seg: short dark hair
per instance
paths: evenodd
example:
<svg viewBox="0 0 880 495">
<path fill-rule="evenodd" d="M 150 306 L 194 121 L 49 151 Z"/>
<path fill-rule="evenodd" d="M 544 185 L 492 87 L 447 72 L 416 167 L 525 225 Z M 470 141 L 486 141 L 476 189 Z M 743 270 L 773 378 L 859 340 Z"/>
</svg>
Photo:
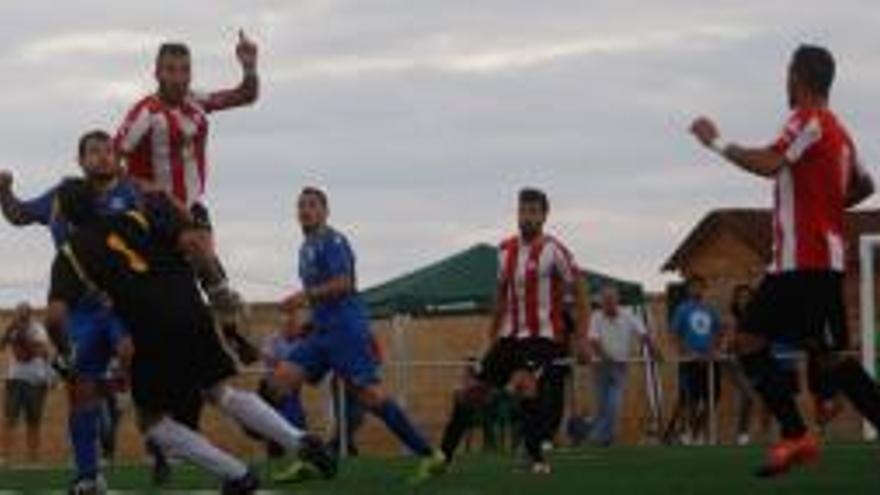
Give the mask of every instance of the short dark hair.
<svg viewBox="0 0 880 495">
<path fill-rule="evenodd" d="M 522 188 L 519 193 L 519 204 L 530 203 L 538 203 L 544 212 L 549 211 L 549 201 L 547 195 L 541 190 L 534 188 Z"/>
<path fill-rule="evenodd" d="M 185 43 L 179 42 L 166 42 L 161 44 L 158 50 L 156 58 L 157 65 L 161 59 L 166 56 L 181 56 L 190 57 L 190 52 L 189 48 Z"/>
<path fill-rule="evenodd" d="M 697 284 L 704 285 L 708 284 L 706 278 L 699 274 L 695 274 L 688 277 L 685 285 L 689 288 Z"/>
<path fill-rule="evenodd" d="M 835 75 L 835 62 L 833 56 L 829 50 L 821 46 L 804 44 L 798 47 L 793 54 L 790 69 L 804 85 L 817 94 L 827 98 L 829 94 Z"/>
<path fill-rule="evenodd" d="M 324 207 L 328 207 L 328 198 L 325 192 L 317 187 L 311 186 L 307 186 L 302 189 L 300 193 L 300 197 L 307 196 L 315 196 Z"/>
<path fill-rule="evenodd" d="M 94 141 L 107 142 L 112 140 L 112 138 L 108 132 L 100 129 L 94 129 L 83 134 L 78 141 L 78 156 L 81 160 L 85 155 L 87 146 L 89 142 Z"/>
</svg>

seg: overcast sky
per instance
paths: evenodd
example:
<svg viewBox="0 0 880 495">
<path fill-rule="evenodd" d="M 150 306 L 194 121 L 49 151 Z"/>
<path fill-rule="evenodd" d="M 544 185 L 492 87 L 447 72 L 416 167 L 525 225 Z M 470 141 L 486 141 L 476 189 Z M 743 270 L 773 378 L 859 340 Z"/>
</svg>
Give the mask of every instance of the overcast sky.
<svg viewBox="0 0 880 495">
<path fill-rule="evenodd" d="M 547 189 L 553 202 L 549 229 L 569 244 L 582 265 L 661 288 L 660 265 L 686 233 L 710 209 L 722 206 L 768 206 L 770 185 L 736 172 L 696 146 L 684 131 L 693 115 L 717 115 L 726 138 L 762 144 L 772 138 L 785 118 L 784 71 L 790 51 L 801 41 L 827 43 L 839 59 L 833 104 L 850 126 L 866 163 L 880 164 L 880 4 L 875 0 L 720 1 L 472 0 L 245 0 L 110 2 L 79 0 L 60 9 L 55 1 L 2 2 L 4 27 L 0 34 L 0 167 L 14 170 L 16 192 L 25 197 L 39 193 L 64 175 L 74 173 L 75 140 L 84 128 L 116 128 L 127 106 L 153 88 L 152 60 L 157 44 L 166 39 L 186 40 L 194 52 L 195 88 L 210 89 L 236 84 L 241 74 L 233 54 L 236 28 L 244 27 L 260 43 L 263 95 L 255 107 L 215 115 L 212 121 L 209 196 L 224 259 L 237 285 L 252 299 L 273 298 L 295 286 L 295 253 L 301 237 L 292 219 L 294 194 L 307 183 L 330 191 L 333 223 L 349 235 L 358 253 L 361 286 L 374 284 L 479 242 L 496 242 L 514 227 L 515 191 L 526 184 Z M 0 224 L 0 305 L 24 298 L 42 302 L 52 249 L 47 232 L 37 227 L 19 230 Z"/>
</svg>

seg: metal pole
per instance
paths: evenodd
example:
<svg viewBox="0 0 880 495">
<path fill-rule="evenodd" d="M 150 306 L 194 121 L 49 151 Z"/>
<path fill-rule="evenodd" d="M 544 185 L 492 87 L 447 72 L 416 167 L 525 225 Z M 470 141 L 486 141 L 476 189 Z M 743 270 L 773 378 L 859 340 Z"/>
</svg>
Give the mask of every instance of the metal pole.
<svg viewBox="0 0 880 495">
<path fill-rule="evenodd" d="M 876 377 L 876 342 L 875 317 L 876 313 L 875 298 L 875 290 L 874 251 L 880 244 L 880 235 L 865 235 L 860 237 L 859 254 L 861 267 L 860 274 L 860 312 L 862 355 L 862 364 L 871 377 Z M 873 440 L 877 437 L 877 433 L 868 422 L 863 422 L 863 436 L 865 440 Z"/>
<path fill-rule="evenodd" d="M 348 406 L 347 403 L 346 384 L 340 379 L 334 376 L 333 383 L 335 387 L 337 405 L 337 434 L 339 442 L 338 445 L 339 453 L 338 451 L 339 458 L 346 459 L 349 449 L 348 420 L 347 411 Z"/>
<path fill-rule="evenodd" d="M 709 395 L 708 399 L 709 401 L 709 443 L 715 446 L 718 442 L 717 428 L 718 429 L 716 413 L 715 388 L 715 362 L 714 357 L 711 357 L 708 363 Z"/>
</svg>

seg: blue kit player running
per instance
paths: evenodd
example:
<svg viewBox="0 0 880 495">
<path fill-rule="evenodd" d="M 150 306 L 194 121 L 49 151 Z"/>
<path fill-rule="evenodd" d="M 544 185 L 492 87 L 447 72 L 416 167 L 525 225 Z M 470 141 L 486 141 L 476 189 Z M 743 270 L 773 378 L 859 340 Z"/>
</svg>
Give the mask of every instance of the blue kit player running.
<svg viewBox="0 0 880 495">
<path fill-rule="evenodd" d="M 75 491 L 89 491 L 104 484 L 99 475 L 98 457 L 98 426 L 100 414 L 100 388 L 111 358 L 116 354 L 124 365 L 130 360 L 132 353 L 131 341 L 121 323 L 102 301 L 87 299 L 69 308 L 59 301 L 50 302 L 47 319 L 58 322 L 67 322 L 62 326 L 49 324 L 49 328 L 64 328 L 65 332 L 60 335 L 56 332 L 49 336 L 70 367 L 69 398 L 71 406 L 69 416 L 69 437 L 73 448 L 76 467 Z M 121 171 L 108 133 L 98 130 L 88 132 L 80 138 L 78 148 L 78 162 L 88 182 L 94 190 L 97 210 L 105 214 L 124 211 L 141 201 L 141 195 L 133 183 L 120 179 Z M 12 174 L 0 170 L 0 205 L 6 220 L 14 226 L 43 225 L 49 229 L 57 247 L 67 240 L 70 226 L 59 212 L 55 186 L 32 200 L 19 201 L 12 192 Z"/>
<path fill-rule="evenodd" d="M 408 449 L 422 458 L 418 471 L 410 481 L 419 482 L 441 473 L 445 465 L 444 455 L 433 449 L 396 402 L 384 391 L 378 371 L 378 364 L 372 345 L 367 311 L 357 293 L 354 254 L 346 238 L 327 224 L 328 201 L 324 191 L 310 187 L 302 190 L 298 200 L 298 216 L 305 238 L 299 254 L 299 269 L 303 290 L 290 296 L 282 304 L 289 311 L 306 306 L 311 306 L 314 329 L 275 371 L 276 386 L 286 389 L 298 390 L 304 382 L 314 382 L 331 370 L 350 385 L 365 408 L 377 416 Z M 278 479 L 297 479 L 302 475 L 293 468 L 290 472 L 281 474 Z"/>
</svg>

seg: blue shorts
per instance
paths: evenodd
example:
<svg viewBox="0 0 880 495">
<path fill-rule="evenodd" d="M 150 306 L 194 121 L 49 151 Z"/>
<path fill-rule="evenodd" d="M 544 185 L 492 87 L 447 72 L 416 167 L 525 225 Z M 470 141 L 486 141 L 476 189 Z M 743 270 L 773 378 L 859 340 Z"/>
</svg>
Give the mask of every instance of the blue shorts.
<svg viewBox="0 0 880 495">
<path fill-rule="evenodd" d="M 287 360 L 299 366 L 305 371 L 309 382 L 318 382 L 331 370 L 353 385 L 360 387 L 376 384 L 380 381 L 378 357 L 375 352 L 367 320 L 358 318 L 347 320 L 324 330 L 316 330 L 310 334 L 296 347 L 289 354 Z"/>
<path fill-rule="evenodd" d="M 107 309 L 89 305 L 73 306 L 70 312 L 67 326 L 67 330 L 73 353 L 72 363 L 77 374 L 96 379 L 103 378 L 121 340 L 128 335 L 122 323 L 112 312 Z"/>
</svg>

